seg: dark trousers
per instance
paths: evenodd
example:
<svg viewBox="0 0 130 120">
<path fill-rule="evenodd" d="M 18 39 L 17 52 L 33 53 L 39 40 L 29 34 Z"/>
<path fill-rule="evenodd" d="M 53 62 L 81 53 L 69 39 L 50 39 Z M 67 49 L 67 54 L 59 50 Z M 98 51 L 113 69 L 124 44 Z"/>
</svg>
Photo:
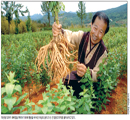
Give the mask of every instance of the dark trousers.
<svg viewBox="0 0 130 120">
<path fill-rule="evenodd" d="M 67 88 L 68 89 L 70 88 L 67 86 L 72 86 L 73 90 L 74 90 L 74 94 L 72 94 L 78 98 L 80 98 L 79 93 L 83 91 L 80 86 L 82 85 L 82 83 L 78 83 L 78 80 L 70 80 L 68 85 L 68 81 L 69 80 L 65 79 L 64 84 Z"/>
</svg>

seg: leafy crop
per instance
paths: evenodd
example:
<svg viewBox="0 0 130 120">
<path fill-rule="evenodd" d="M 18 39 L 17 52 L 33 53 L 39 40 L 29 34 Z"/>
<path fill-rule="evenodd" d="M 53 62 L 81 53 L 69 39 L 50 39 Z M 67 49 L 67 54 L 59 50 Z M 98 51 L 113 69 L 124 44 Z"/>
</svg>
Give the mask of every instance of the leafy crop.
<svg viewBox="0 0 130 120">
<path fill-rule="evenodd" d="M 4 114 L 14 114 L 12 113 L 18 109 L 20 108 L 18 107 L 14 107 L 16 106 L 20 103 L 23 98 L 28 94 L 26 92 L 24 95 L 20 96 L 18 100 L 17 99 L 16 97 L 13 97 L 14 93 L 19 92 L 21 95 L 22 91 L 22 87 L 20 85 L 16 85 L 14 84 L 18 82 L 18 81 L 14 79 L 14 77 L 15 73 L 10 72 L 8 77 L 7 73 L 6 75 L 9 81 L 9 83 L 5 84 L 5 87 L 2 87 L 1 90 L 1 95 L 5 96 L 1 98 L 1 113 Z"/>
<path fill-rule="evenodd" d="M 92 85 L 93 84 L 89 85 L 89 83 L 92 83 L 92 78 L 90 82 L 89 80 L 90 76 L 89 69 L 86 74 L 86 77 L 80 82 L 86 83 L 84 87 L 83 85 L 83 92 L 80 93 L 81 99 L 77 99 L 76 96 L 73 96 L 74 91 L 70 85 L 70 89 L 67 89 L 65 85 L 64 87 L 62 80 L 57 84 L 57 88 L 54 88 L 50 89 L 50 85 L 49 84 L 46 86 L 46 90 L 47 92 L 42 93 L 43 99 L 44 100 L 39 100 L 37 105 L 35 105 L 35 110 L 33 110 L 31 105 L 34 105 L 34 103 L 29 103 L 29 99 L 25 104 L 25 106 L 20 110 L 22 110 L 26 108 L 27 105 L 28 110 L 23 112 L 21 111 L 21 113 L 29 113 L 46 114 L 54 114 L 58 113 L 63 114 L 89 114 L 94 113 L 91 110 L 93 107 L 91 99 L 95 97 L 93 93 L 94 91 Z M 86 88 L 86 86 L 91 86 L 88 88 Z M 39 105 L 41 105 L 44 107 L 39 107 Z"/>
<path fill-rule="evenodd" d="M 111 60 L 110 58 L 114 57 L 114 54 L 112 53 L 108 53 L 108 57 L 105 61 L 105 58 L 103 62 L 107 62 L 107 64 L 100 64 L 99 68 L 100 68 L 98 72 L 98 82 L 94 83 L 94 89 L 95 89 L 94 93 L 96 97 L 96 99 L 94 99 L 95 103 L 95 105 L 94 105 L 96 109 L 94 110 L 98 112 L 100 112 L 104 106 L 105 109 L 106 108 L 105 105 L 108 101 L 109 102 L 108 98 L 112 96 L 111 95 L 112 90 L 114 90 L 117 85 L 118 81 L 117 77 L 119 76 L 119 72 L 120 64 L 118 62 L 117 63 L 115 59 Z"/>
<path fill-rule="evenodd" d="M 26 82 L 27 83 L 29 87 L 30 86 L 33 80 L 36 85 L 43 81 L 42 79 L 41 81 L 41 77 L 46 78 L 46 85 L 49 81 L 48 76 L 46 76 L 45 72 L 40 74 L 41 75 L 37 74 L 37 72 L 36 67 L 34 63 L 37 53 L 37 48 L 38 50 L 40 46 L 39 45 L 43 46 L 44 44 L 48 43 L 50 38 L 52 37 L 52 33 L 47 34 L 46 31 L 44 34 L 40 32 L 38 33 L 32 33 L 26 34 L 28 33 L 16 35 L 2 35 L 1 38 L 2 46 L 1 57 L 2 55 L 1 63 L 2 67 L 1 72 L 2 70 L 1 76 L 2 82 L 8 83 L 8 81 L 6 78 L 5 71 L 7 74 L 11 71 L 14 72 L 14 71 L 16 72 L 15 79 L 19 81 L 19 83 L 23 88 Z M 45 41 L 45 37 L 47 38 Z M 29 44 L 32 43 L 34 44 Z M 33 78 L 35 79 L 32 79 Z"/>
</svg>

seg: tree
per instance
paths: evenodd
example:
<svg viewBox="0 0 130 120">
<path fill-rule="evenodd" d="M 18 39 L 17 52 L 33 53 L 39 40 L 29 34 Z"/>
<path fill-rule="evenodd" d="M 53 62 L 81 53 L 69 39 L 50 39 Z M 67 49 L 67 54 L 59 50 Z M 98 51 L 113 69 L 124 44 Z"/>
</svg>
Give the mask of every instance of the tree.
<svg viewBox="0 0 130 120">
<path fill-rule="evenodd" d="M 20 12 L 23 17 L 25 12 L 26 14 L 27 10 L 28 12 L 27 7 L 25 11 L 21 11 L 21 8 L 24 7 L 20 4 L 15 4 L 15 2 L 11 1 L 12 2 L 7 1 L 3 1 L 1 5 L 3 6 L 1 6 L 2 10 L 1 12 L 3 16 L 5 12 L 5 16 L 8 21 L 8 30 L 10 35 L 10 25 L 13 18 L 13 15 L 15 15 L 16 19 L 16 28 L 18 28 L 18 24 L 20 23 L 19 16 L 19 14 Z"/>
<path fill-rule="evenodd" d="M 13 10 L 14 6 L 14 2 L 12 1 L 13 2 L 3 1 L 2 4 L 1 9 L 2 7 L 2 14 L 3 16 L 5 11 L 5 16 L 8 21 L 8 29 L 10 35 L 10 27 L 11 21 L 13 18 L 13 14 L 14 8 Z M 4 11 L 3 12 L 3 10 L 4 10 Z"/>
<path fill-rule="evenodd" d="M 49 24 L 50 27 L 50 6 L 49 8 L 50 1 L 45 1 L 47 2 L 42 2 L 41 9 L 43 10 L 41 11 L 44 16 L 46 12 L 47 13 Z"/>
<path fill-rule="evenodd" d="M 15 7 L 14 5 L 14 12 L 15 18 L 15 22 L 16 28 L 15 26 L 16 34 L 18 34 L 19 33 L 18 24 L 20 24 L 19 14 L 21 14 L 23 16 L 25 15 L 23 14 L 28 12 L 28 11 L 27 7 L 25 11 L 21 11 L 21 10 L 23 6 L 24 5 L 18 4 L 15 5 L 15 2 L 14 3 Z"/>
<path fill-rule="evenodd" d="M 81 20 L 81 25 L 83 28 L 82 21 L 85 17 L 86 19 L 87 13 L 86 15 L 86 10 L 85 3 L 81 1 L 79 1 L 78 5 L 79 9 L 80 10 L 76 11 L 77 15 Z"/>
<path fill-rule="evenodd" d="M 38 20 L 37 23 L 41 23 L 41 20 Z"/>
<path fill-rule="evenodd" d="M 27 32 L 27 30 L 26 23 L 24 21 L 20 20 L 20 24 L 18 26 L 19 33 L 23 33 Z"/>
<path fill-rule="evenodd" d="M 28 12 L 28 18 L 26 22 L 27 31 L 31 31 L 31 23 L 30 12 Z"/>
<path fill-rule="evenodd" d="M 5 17 L 4 16 L 4 11 L 2 10 L 3 8 L 3 2 L 1 2 L 1 18 Z"/>
<path fill-rule="evenodd" d="M 91 13 L 89 13 L 89 18 L 91 22 L 92 16 L 94 14 Z"/>
</svg>

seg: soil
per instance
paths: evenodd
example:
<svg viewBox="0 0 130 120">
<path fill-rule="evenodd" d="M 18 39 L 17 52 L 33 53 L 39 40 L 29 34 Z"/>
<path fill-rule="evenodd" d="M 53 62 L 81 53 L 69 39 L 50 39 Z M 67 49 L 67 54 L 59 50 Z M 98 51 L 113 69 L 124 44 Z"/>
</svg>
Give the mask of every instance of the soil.
<svg viewBox="0 0 130 120">
<path fill-rule="evenodd" d="M 31 85 L 30 93 L 30 97 L 28 94 L 25 98 L 25 99 L 23 99 L 19 105 L 16 106 L 24 106 L 24 103 L 26 98 L 27 98 L 31 99 L 29 100 L 35 103 L 36 104 L 37 104 L 39 100 L 43 100 L 43 98 L 42 93 L 46 92 L 46 87 L 41 85 L 42 86 L 39 86 L 38 90 L 34 84 L 32 87 Z M 57 88 L 57 85 L 56 84 L 60 82 L 58 81 L 54 81 L 56 82 L 51 82 L 50 85 L 50 89 L 55 88 Z M 28 88 L 26 84 L 23 89 L 22 94 L 27 93 L 28 93 L 29 89 L 28 91 Z M 20 113 L 20 109 L 16 110 L 13 114 L 19 114 Z M 26 109 L 22 110 L 24 111 L 28 110 Z M 16 94 L 15 97 L 17 97 L 17 100 L 18 98 Z M 32 107 L 34 107 L 33 105 Z M 40 107 L 42 107 L 41 105 Z"/>
<path fill-rule="evenodd" d="M 106 111 L 105 109 L 102 109 L 101 114 L 127 114 L 127 75 L 124 75 L 123 78 L 118 78 L 119 80 L 119 82 L 115 90 L 112 91 L 112 97 L 107 99 L 111 100 L 109 101 L 111 102 L 107 103 L 106 107 Z"/>
</svg>

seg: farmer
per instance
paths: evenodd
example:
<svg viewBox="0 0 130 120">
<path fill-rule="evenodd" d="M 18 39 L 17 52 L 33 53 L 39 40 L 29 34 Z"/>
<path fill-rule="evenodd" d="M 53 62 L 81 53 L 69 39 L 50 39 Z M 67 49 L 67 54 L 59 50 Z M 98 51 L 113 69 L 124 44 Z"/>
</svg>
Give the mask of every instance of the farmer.
<svg viewBox="0 0 130 120">
<path fill-rule="evenodd" d="M 103 58 L 106 58 L 107 56 L 107 52 L 106 48 L 102 39 L 105 34 L 109 31 L 109 19 L 105 13 L 101 12 L 98 12 L 93 16 L 91 24 L 91 28 L 90 32 L 82 32 L 84 31 L 73 32 L 69 30 L 62 29 L 62 25 L 60 24 L 58 25 L 54 22 L 52 26 L 52 28 L 53 36 L 57 36 L 61 31 L 65 38 L 67 38 L 68 41 L 75 45 L 75 49 L 78 49 L 78 58 L 79 64 L 77 64 L 77 71 L 72 71 L 70 74 L 70 79 L 69 86 L 72 86 L 74 90 L 75 90 L 74 95 L 78 97 L 79 93 L 83 90 L 80 87 L 82 83 L 81 84 L 80 80 L 85 74 L 88 67 L 90 68 L 90 71 L 92 79 L 95 83 L 97 80 L 97 73 L 99 70 L 99 64 L 102 63 Z M 68 82 L 69 76 L 67 76 L 64 83 L 67 87 L 68 86 Z"/>
</svg>

